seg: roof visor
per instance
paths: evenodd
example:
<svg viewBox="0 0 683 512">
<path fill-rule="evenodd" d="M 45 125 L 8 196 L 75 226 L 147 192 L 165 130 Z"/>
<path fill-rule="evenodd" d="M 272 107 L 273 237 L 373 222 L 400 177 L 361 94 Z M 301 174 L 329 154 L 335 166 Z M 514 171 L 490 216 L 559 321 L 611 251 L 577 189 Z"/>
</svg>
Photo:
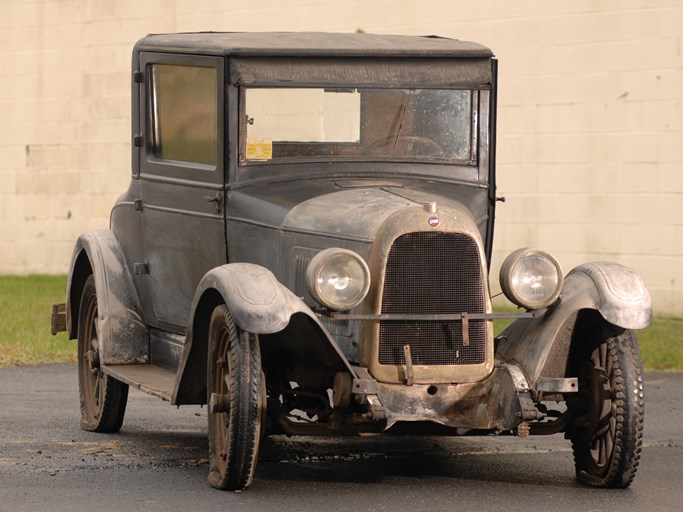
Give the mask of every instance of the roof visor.
<svg viewBox="0 0 683 512">
<path fill-rule="evenodd" d="M 240 85 L 257 85 L 270 86 L 293 85 L 351 87 L 400 87 L 489 89 L 492 81 L 491 59 L 485 58 L 362 58 L 357 57 L 340 59 L 277 57 L 255 57 L 243 58 L 235 57 L 231 59 L 230 75 L 232 81 Z"/>
</svg>

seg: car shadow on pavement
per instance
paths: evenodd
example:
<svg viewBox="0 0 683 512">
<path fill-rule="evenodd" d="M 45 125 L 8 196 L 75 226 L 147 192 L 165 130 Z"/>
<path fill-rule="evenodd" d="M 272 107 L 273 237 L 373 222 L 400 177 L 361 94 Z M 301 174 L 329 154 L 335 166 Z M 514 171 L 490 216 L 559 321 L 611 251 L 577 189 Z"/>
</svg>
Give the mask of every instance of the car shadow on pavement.
<svg viewBox="0 0 683 512">
<path fill-rule="evenodd" d="M 529 483 L 563 487 L 575 485 L 573 463 L 570 450 L 564 450 L 561 439 L 557 449 L 541 448 L 527 442 L 519 446 L 516 439 L 495 440 L 495 445 L 486 447 L 486 440 L 475 440 L 471 438 L 417 437 L 301 438 L 287 438 L 282 435 L 266 439 L 262 445 L 256 477 L 260 480 L 347 482 L 382 482 L 390 478 L 399 477 L 412 479 L 435 478 L 488 481 L 522 484 Z M 539 457 L 549 457 L 558 461 L 551 464 L 539 464 Z"/>
</svg>

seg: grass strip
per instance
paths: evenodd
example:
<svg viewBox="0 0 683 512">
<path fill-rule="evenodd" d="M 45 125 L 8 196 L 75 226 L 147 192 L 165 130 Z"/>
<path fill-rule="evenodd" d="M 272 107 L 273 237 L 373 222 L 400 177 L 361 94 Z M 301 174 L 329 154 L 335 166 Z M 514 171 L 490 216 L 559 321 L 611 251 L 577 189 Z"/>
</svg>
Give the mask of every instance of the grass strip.
<svg viewBox="0 0 683 512">
<path fill-rule="evenodd" d="M 30 275 L 28 276 L 0 276 L 0 367 L 72 362 L 76 361 L 77 346 L 75 342 L 68 340 L 65 333 L 59 333 L 56 337 L 50 334 L 51 304 L 65 302 L 66 286 L 66 276 Z"/>
</svg>

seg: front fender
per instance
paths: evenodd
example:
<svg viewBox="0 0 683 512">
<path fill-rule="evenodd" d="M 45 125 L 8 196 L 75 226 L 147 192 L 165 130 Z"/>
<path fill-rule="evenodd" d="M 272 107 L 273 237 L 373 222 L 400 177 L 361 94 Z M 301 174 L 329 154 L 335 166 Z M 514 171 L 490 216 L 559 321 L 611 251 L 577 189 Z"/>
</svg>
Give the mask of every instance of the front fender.
<svg viewBox="0 0 683 512">
<path fill-rule="evenodd" d="M 243 330 L 258 334 L 268 334 L 280 331 L 288 324 L 291 316 L 298 311 L 313 314 L 303 301 L 278 282 L 274 275 L 268 270 L 258 265 L 243 263 L 233 263 L 214 268 L 205 275 L 197 288 L 193 302 L 192 311 L 194 311 L 206 292 L 212 289 L 218 291 L 223 298 L 238 326 Z"/>
<path fill-rule="evenodd" d="M 261 335 L 262 345 L 275 339 L 296 354 L 305 354 L 307 361 L 355 375 L 354 371 L 335 341 L 308 306 L 275 278 L 269 270 L 257 265 L 245 263 L 232 263 L 215 268 L 208 272 L 201 281 L 194 296 L 191 315 L 172 402 L 179 405 L 185 403 L 199 403 L 203 400 L 202 389 L 205 385 L 205 372 L 207 361 L 206 337 L 208 333 L 208 323 L 213 309 L 220 304 L 226 304 L 237 325 L 243 330 Z"/>
<path fill-rule="evenodd" d="M 67 331 L 72 339 L 77 336 L 79 309 L 83 287 L 89 274 L 93 274 L 97 291 L 98 309 L 98 335 L 100 358 L 102 364 L 130 364 L 147 363 L 149 358 L 146 326 L 140 313 L 139 301 L 118 242 L 113 232 L 105 229 L 83 233 L 77 241 L 72 258 L 67 287 Z"/>
<path fill-rule="evenodd" d="M 545 315 L 532 319 L 518 319 L 502 332 L 496 358 L 506 362 L 512 362 L 520 367 L 533 387 L 534 386 L 552 351 L 554 359 L 564 359 L 561 361 L 551 361 L 553 366 L 561 366 L 569 355 L 573 325 L 569 320 L 582 310 L 596 310 L 608 322 L 626 329 L 641 329 L 648 326 L 652 317 L 652 306 L 649 294 L 640 276 L 632 269 L 616 263 L 593 262 L 581 265 L 573 269 L 566 277 L 559 303 L 549 309 Z"/>
<path fill-rule="evenodd" d="M 642 279 L 634 270 L 620 264 L 607 262 L 595 262 L 581 265 L 572 270 L 567 276 L 568 280 L 582 280 L 582 284 L 577 287 L 577 294 L 585 294 L 589 296 L 592 303 L 591 309 L 595 309 L 600 312 L 604 319 L 613 324 L 626 329 L 643 329 L 650 324 L 652 317 L 652 305 L 649 293 Z"/>
</svg>

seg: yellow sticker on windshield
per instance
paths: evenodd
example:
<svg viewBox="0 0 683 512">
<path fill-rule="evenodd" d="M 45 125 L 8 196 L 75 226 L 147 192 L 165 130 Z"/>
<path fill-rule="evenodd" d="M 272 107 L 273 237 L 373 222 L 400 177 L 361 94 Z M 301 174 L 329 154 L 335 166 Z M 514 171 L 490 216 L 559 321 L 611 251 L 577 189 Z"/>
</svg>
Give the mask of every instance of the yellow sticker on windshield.
<svg viewBox="0 0 683 512">
<path fill-rule="evenodd" d="M 272 159 L 272 140 L 264 139 L 248 139 L 247 141 L 246 154 L 247 160 L 268 160 Z"/>
</svg>

